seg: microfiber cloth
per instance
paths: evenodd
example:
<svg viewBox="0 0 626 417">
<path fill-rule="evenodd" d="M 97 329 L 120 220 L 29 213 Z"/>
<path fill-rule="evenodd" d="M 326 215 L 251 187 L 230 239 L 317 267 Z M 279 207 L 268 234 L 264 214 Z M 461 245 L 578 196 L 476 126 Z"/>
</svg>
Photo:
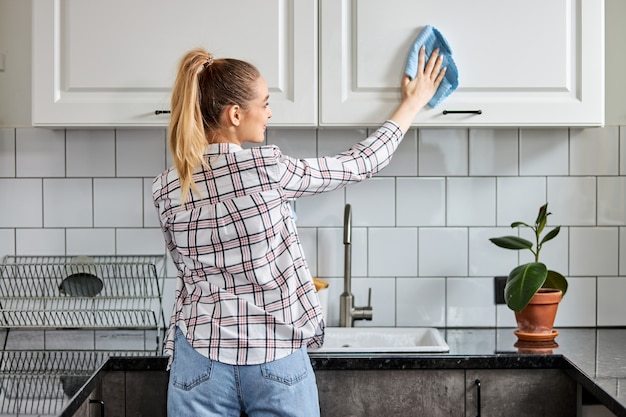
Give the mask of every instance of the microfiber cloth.
<svg viewBox="0 0 626 417">
<path fill-rule="evenodd" d="M 458 71 L 455 63 L 452 57 L 452 51 L 447 41 L 439 31 L 430 25 L 427 25 L 417 37 L 409 53 L 405 70 L 405 74 L 412 79 L 417 72 L 419 53 L 421 46 L 425 46 L 425 57 L 427 62 L 435 48 L 439 48 L 439 53 L 443 58 L 442 67 L 446 67 L 446 72 L 444 77 L 435 94 L 429 102 L 429 106 L 433 108 L 440 104 L 446 98 L 458 87 Z"/>
</svg>

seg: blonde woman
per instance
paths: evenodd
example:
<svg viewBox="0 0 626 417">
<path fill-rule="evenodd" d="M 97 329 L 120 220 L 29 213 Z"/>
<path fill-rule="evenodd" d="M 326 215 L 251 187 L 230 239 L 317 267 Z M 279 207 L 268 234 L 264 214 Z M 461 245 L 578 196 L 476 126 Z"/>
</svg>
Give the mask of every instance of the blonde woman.
<svg viewBox="0 0 626 417">
<path fill-rule="evenodd" d="M 446 71 L 436 50 L 426 62 L 424 49 L 420 51 L 417 76 L 402 80 L 402 99 L 390 118 L 368 138 L 337 156 L 298 160 L 282 154 L 277 146 L 263 146 L 267 122 L 271 117 L 267 84 L 257 69 L 247 62 L 235 59 L 217 59 L 201 48 L 184 54 L 173 89 L 169 141 L 174 165 L 154 180 L 153 195 L 168 250 L 178 270 L 174 309 L 165 341 L 165 353 L 170 355 L 170 379 L 168 389 L 168 416 L 319 416 L 317 386 L 306 348 L 322 346 L 324 325 L 319 303 L 289 204 L 289 200 L 332 190 L 367 179 L 385 167 L 416 115 L 435 93 Z M 259 145 L 243 149 L 244 142 Z"/>
</svg>

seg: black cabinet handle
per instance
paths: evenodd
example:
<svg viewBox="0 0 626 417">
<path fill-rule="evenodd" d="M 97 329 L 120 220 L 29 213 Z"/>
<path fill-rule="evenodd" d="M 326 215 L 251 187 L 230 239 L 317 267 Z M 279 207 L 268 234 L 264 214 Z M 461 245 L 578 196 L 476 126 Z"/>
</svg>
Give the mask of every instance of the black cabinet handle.
<svg viewBox="0 0 626 417">
<path fill-rule="evenodd" d="M 450 114 L 475 114 L 479 115 L 482 114 L 482 110 L 478 109 L 479 110 L 443 110 L 443 114 L 445 115 Z"/>
<path fill-rule="evenodd" d="M 169 110 L 156 110 L 155 113 L 155 115 L 165 114 L 169 114 L 172 112 Z"/>
<path fill-rule="evenodd" d="M 475 379 L 475 384 L 477 388 L 477 417 L 481 417 L 481 382 L 479 379 Z"/>
<path fill-rule="evenodd" d="M 100 406 L 100 413 L 99 417 L 104 417 L 104 401 L 91 399 L 90 401 L 89 399 L 89 404 L 99 404 Z"/>
</svg>

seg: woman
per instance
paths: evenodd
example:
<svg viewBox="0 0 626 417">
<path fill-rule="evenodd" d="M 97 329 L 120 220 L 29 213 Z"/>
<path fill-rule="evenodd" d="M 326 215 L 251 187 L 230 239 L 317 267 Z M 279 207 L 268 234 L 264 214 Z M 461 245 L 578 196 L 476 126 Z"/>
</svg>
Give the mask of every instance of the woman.
<svg viewBox="0 0 626 417">
<path fill-rule="evenodd" d="M 175 416 L 287 416 L 319 416 L 316 382 L 306 349 L 323 344 L 324 324 L 319 303 L 291 213 L 289 200 L 336 189 L 372 176 L 386 165 L 416 115 L 435 93 L 445 73 L 436 50 L 426 64 L 424 49 L 420 50 L 418 72 L 412 80 L 405 76 L 402 82 L 402 100 L 390 118 L 373 135 L 337 156 L 299 160 L 283 155 L 276 146 L 258 146 L 242 150 L 242 143 L 260 144 L 264 141 L 267 120 L 272 117 L 267 84 L 256 68 L 247 62 L 234 59 L 215 59 L 205 50 L 197 49 L 189 52 L 182 58 L 173 91 L 169 139 L 174 165 L 154 180 L 153 195 L 168 249 L 178 270 L 175 306 L 166 338 L 165 353 L 171 355 L 168 394 L 168 416 Z"/>
</svg>

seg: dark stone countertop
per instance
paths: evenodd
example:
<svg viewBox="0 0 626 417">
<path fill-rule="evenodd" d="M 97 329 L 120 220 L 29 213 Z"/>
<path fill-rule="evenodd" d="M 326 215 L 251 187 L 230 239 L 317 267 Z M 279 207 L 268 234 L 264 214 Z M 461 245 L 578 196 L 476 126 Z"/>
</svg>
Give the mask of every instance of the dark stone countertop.
<svg viewBox="0 0 626 417">
<path fill-rule="evenodd" d="M 547 350 L 533 351 L 515 347 L 517 339 L 512 328 L 440 329 L 450 348 L 449 353 L 421 354 L 394 353 L 390 354 L 375 354 L 361 353 L 355 354 L 309 353 L 315 370 L 370 369 L 545 369 L 554 368 L 563 369 L 583 387 L 584 399 L 591 403 L 597 402 L 603 404 L 617 416 L 626 417 L 626 389 L 622 388 L 626 382 L 626 328 L 562 328 L 556 339 L 558 346 Z M 110 358 L 99 371 L 164 370 L 168 360 L 163 357 Z M 99 380 L 97 371 L 84 387 L 77 393 L 60 416 L 70 416 L 87 397 Z"/>
</svg>

